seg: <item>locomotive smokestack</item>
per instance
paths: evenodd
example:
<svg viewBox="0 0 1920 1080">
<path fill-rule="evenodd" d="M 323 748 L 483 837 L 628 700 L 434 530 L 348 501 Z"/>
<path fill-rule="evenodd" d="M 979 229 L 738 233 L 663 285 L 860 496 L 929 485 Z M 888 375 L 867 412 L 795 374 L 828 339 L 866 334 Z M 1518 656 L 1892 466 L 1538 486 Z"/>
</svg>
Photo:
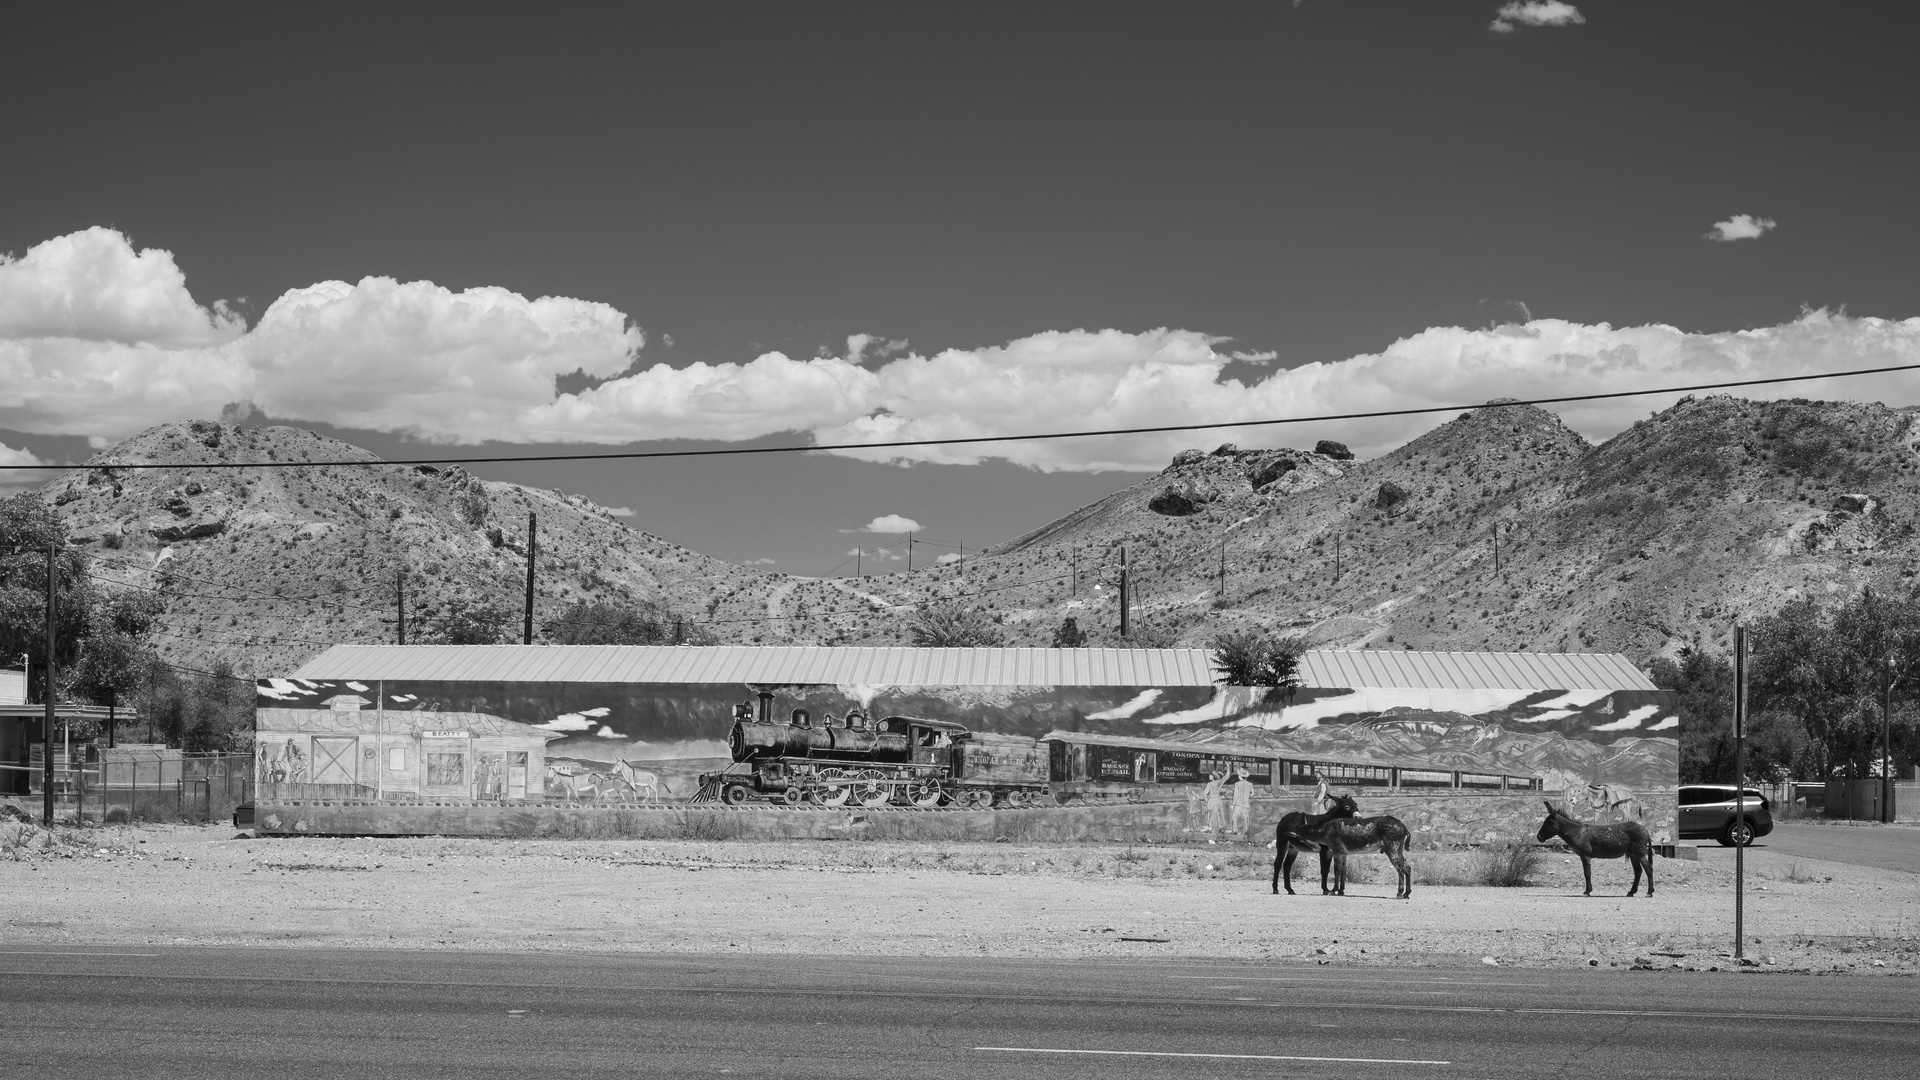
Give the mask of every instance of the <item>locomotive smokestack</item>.
<svg viewBox="0 0 1920 1080">
<path fill-rule="evenodd" d="M 771 723 L 771 716 L 772 704 L 774 696 L 771 691 L 762 690 L 758 691 L 758 722 L 763 723 Z"/>
</svg>

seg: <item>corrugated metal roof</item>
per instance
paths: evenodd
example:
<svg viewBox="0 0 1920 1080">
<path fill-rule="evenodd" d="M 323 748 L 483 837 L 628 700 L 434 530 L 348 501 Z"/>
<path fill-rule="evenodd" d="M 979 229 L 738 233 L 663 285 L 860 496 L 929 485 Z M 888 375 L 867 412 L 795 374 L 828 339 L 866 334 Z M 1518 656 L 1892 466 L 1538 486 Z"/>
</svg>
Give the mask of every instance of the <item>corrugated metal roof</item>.
<svg viewBox="0 0 1920 1080">
<path fill-rule="evenodd" d="M 915 648 L 734 646 L 447 646 L 339 645 L 301 666 L 289 678 L 432 681 L 699 684 L 783 683 L 900 686 L 1211 686 L 1214 681 L 1206 649 Z M 1503 653 L 1311 650 L 1303 656 L 1300 674 L 1309 688 L 1653 690 L 1652 682 L 1619 654 Z"/>
</svg>

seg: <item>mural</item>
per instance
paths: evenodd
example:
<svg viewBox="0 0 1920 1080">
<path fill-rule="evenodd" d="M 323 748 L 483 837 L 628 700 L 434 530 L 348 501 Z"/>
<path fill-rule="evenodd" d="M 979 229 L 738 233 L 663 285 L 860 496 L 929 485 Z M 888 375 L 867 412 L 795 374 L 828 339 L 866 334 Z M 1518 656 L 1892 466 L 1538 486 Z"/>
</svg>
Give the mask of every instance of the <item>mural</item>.
<svg viewBox="0 0 1920 1080">
<path fill-rule="evenodd" d="M 801 708 L 823 721 L 857 709 L 871 716 L 906 715 L 956 722 L 978 732 L 1036 737 L 1055 731 L 1192 742 L 1198 751 L 1256 753 L 1349 764 L 1329 778 L 1364 785 L 1368 767 L 1393 766 L 1403 788 L 1455 774 L 1536 777 L 1540 790 L 1567 792 L 1612 818 L 1633 814 L 1632 792 L 1674 789 L 1678 772 L 1677 717 L 1666 691 L 1303 689 L 1282 709 L 1263 703 L 1254 689 L 1235 687 L 898 687 L 894 686 L 441 682 L 268 679 L 258 683 L 262 780 L 312 772 L 309 783 L 346 782 L 341 747 L 314 739 L 389 724 L 397 738 L 360 748 L 364 756 L 385 754 L 379 774 L 391 779 L 410 774 L 422 792 L 531 790 L 584 798 L 590 786 L 575 773 L 604 773 L 595 788 L 617 782 L 622 794 L 685 797 L 698 773 L 718 770 L 728 759 L 725 741 L 735 708 L 771 690 L 776 718 Z M 492 752 L 430 746 L 434 730 L 463 731 L 473 716 L 483 716 L 501 738 L 511 728 L 526 745 Z M 297 745 L 276 738 L 280 732 L 308 737 Z M 333 717 L 326 724 L 298 718 L 317 714 Z M 535 754 L 524 762 L 501 753 Z"/>
</svg>

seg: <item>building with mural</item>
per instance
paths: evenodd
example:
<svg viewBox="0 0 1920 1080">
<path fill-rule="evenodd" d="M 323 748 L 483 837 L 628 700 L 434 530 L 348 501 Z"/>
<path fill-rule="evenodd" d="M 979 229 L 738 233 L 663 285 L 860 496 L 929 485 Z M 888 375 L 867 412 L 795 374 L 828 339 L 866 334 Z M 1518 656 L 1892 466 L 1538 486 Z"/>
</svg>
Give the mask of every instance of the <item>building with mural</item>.
<svg viewBox="0 0 1920 1080">
<path fill-rule="evenodd" d="M 336 646 L 288 675 L 258 683 L 260 783 L 340 796 L 528 800 L 575 795 L 573 776 L 641 767 L 660 778 L 667 797 L 690 796 L 697 775 L 728 763 L 726 740 L 738 708 L 833 725 L 852 715 L 924 717 L 985 733 L 1036 738 L 1063 733 L 1089 748 L 1143 740 L 1191 743 L 1194 763 L 1170 754 L 1164 783 L 1203 782 L 1208 763 L 1253 757 L 1296 764 L 1244 770 L 1271 790 L 1321 777 L 1357 787 L 1544 792 L 1582 798 L 1590 791 L 1673 792 L 1678 772 L 1677 718 L 1670 698 L 1621 655 L 1310 650 L 1301 660 L 1302 685 L 1283 701 L 1258 688 L 1217 685 L 1205 650 L 557 646 L 352 646 Z"/>
</svg>

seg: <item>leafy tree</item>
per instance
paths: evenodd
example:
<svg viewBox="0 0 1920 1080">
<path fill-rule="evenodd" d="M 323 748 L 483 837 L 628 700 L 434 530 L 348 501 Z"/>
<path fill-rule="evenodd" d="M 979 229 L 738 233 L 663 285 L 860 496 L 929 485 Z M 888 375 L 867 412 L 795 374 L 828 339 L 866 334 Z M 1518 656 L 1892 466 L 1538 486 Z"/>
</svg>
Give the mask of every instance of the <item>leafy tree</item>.
<svg viewBox="0 0 1920 1080">
<path fill-rule="evenodd" d="M 498 644 L 506 640 L 512 616 L 504 607 L 487 600 L 455 595 L 441 611 L 425 617 L 426 638 L 430 644 L 473 645 Z"/>
<path fill-rule="evenodd" d="M 908 627 L 910 638 L 915 645 L 925 647 L 953 648 L 998 646 L 1002 641 L 1001 629 L 983 609 L 965 607 L 951 601 L 932 604 L 915 612 Z"/>
<path fill-rule="evenodd" d="M 0 656 L 10 661 L 25 653 L 40 684 L 30 689 L 43 701 L 48 690 L 43 680 L 47 671 L 45 601 L 47 550 L 53 547 L 56 602 L 54 658 L 63 674 L 70 671 L 95 623 L 99 597 L 90 575 L 89 559 L 83 550 L 66 546 L 65 528 L 38 494 L 25 493 L 0 501 Z"/>
<path fill-rule="evenodd" d="M 665 608 L 651 603 L 630 606 L 604 601 L 581 601 L 568 606 L 543 627 L 544 636 L 552 643 L 575 645 L 633 645 L 710 644 L 714 638 L 705 628 L 691 625 Z"/>
<path fill-rule="evenodd" d="M 1221 633 L 1213 639 L 1210 658 L 1220 683 L 1233 686 L 1266 687 L 1261 703 L 1283 705 L 1290 702 L 1301 683 L 1298 668 L 1305 646 L 1303 639 L 1295 636 L 1273 637 L 1254 631 L 1245 630 Z"/>
<path fill-rule="evenodd" d="M 1767 754 L 1792 753 L 1791 769 L 1803 775 L 1862 777 L 1878 771 L 1883 679 L 1891 683 L 1893 700 L 1906 708 L 1894 710 L 1893 729 L 1896 756 L 1910 763 L 1920 745 L 1912 708 L 1920 696 L 1920 605 L 1910 598 L 1888 598 L 1868 590 L 1827 611 L 1809 599 L 1795 600 L 1755 627 L 1750 679 L 1750 716 L 1790 718 L 1800 730 L 1767 731 Z M 1750 737 L 1760 737 L 1759 725 L 1751 724 Z"/>
<path fill-rule="evenodd" d="M 1088 639 L 1087 633 L 1079 628 L 1075 617 L 1067 616 L 1054 634 L 1052 641 L 1052 648 L 1081 648 L 1086 646 Z"/>
<path fill-rule="evenodd" d="M 1734 756 L 1731 726 L 1734 678 L 1730 660 L 1702 650 L 1682 648 L 1678 660 L 1663 657 L 1653 660 L 1650 675 L 1656 686 L 1672 692 L 1679 720 L 1680 782 L 1685 783 L 1732 782 Z"/>
</svg>

